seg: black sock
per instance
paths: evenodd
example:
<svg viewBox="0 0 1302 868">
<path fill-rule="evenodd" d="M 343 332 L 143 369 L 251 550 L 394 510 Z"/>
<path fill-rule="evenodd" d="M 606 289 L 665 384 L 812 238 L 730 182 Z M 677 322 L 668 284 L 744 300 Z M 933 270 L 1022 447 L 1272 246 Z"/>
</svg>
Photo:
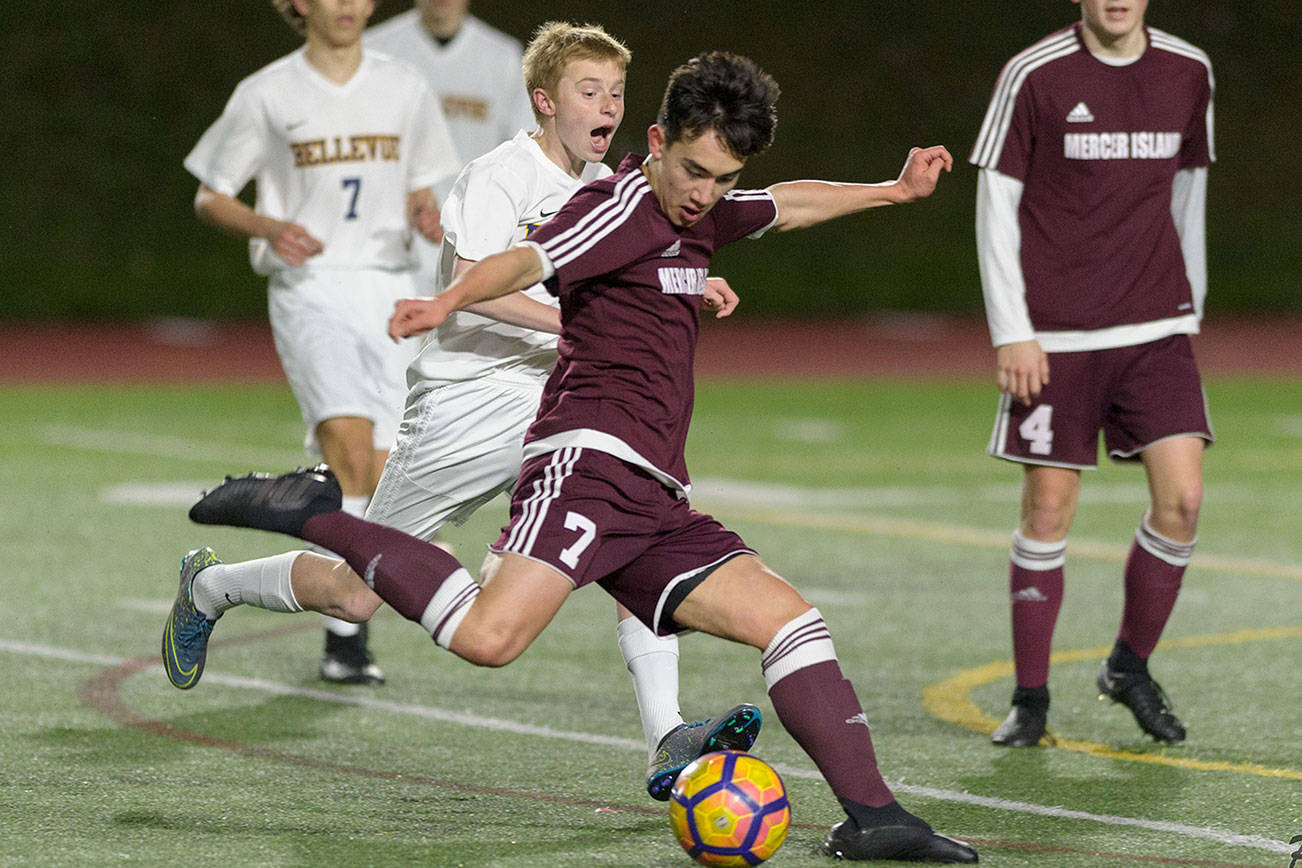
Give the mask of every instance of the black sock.
<svg viewBox="0 0 1302 868">
<path fill-rule="evenodd" d="M 931 829 L 928 823 L 910 813 L 899 805 L 897 800 L 880 807 L 872 807 L 842 797 L 839 802 L 850 817 L 860 829 L 883 826 L 910 826 Z"/>
<path fill-rule="evenodd" d="M 1015 706 L 1021 706 L 1033 711 L 1047 712 L 1050 704 L 1049 692 L 1047 685 L 1029 688 L 1019 686 L 1014 689 L 1011 704 Z"/>
<path fill-rule="evenodd" d="M 1147 660 L 1136 655 L 1126 642 L 1118 640 L 1115 645 L 1108 659 L 1108 668 L 1112 671 L 1148 675 Z"/>
</svg>

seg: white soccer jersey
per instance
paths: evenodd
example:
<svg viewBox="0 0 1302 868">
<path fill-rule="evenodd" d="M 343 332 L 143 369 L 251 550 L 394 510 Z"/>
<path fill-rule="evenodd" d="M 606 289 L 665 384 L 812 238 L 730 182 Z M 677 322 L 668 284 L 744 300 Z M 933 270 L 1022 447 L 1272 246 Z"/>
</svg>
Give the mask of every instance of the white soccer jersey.
<svg viewBox="0 0 1302 868">
<path fill-rule="evenodd" d="M 457 34 L 445 45 L 440 45 L 421 22 L 418 9 L 410 9 L 375 26 L 364 34 L 365 43 L 412 65 L 437 94 L 463 164 L 482 156 L 521 129 L 532 130 L 535 124 L 521 70 L 522 48 L 518 41 L 467 14 Z"/>
<path fill-rule="evenodd" d="M 428 85 L 404 64 L 376 52 L 365 51 L 360 67 L 346 84 L 335 84 L 311 67 L 300 48 L 241 81 L 218 120 L 206 131 L 184 162 L 185 168 L 217 193 L 236 196 L 251 179 L 256 183 L 256 212 L 301 225 L 324 244 L 323 252 L 309 260 L 305 267 L 403 269 L 411 266 L 410 236 L 405 206 L 407 193 L 434 185 L 439 179 L 455 173 L 460 164 L 447 128 Z M 263 239 L 250 239 L 250 256 L 254 270 L 265 275 L 288 267 Z"/>
<path fill-rule="evenodd" d="M 444 229 L 442 283 L 450 283 L 455 257 L 476 261 L 505 250 L 524 239 L 572 196 L 583 184 L 611 174 L 603 163 L 588 163 L 579 179 L 573 178 L 544 155 L 535 141 L 524 131 L 468 165 L 458 177 L 441 214 Z M 427 340 L 409 373 L 409 380 L 435 385 L 442 382 L 470 380 L 493 375 L 524 384 L 542 385 L 555 361 L 557 336 L 506 324 L 471 313 L 457 312 Z M 539 284 L 524 291 L 529 297 L 553 306 L 558 302 Z"/>
</svg>

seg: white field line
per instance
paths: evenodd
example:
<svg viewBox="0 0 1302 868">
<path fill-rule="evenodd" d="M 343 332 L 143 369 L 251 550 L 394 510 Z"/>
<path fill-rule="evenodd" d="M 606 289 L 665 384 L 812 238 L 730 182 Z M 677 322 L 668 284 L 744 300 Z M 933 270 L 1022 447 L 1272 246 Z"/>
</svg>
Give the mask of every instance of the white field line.
<svg viewBox="0 0 1302 868">
<path fill-rule="evenodd" d="M 394 702 L 249 678 L 205 672 L 205 682 L 267 693 L 361 707 L 501 732 L 611 747 L 640 752 L 646 751 L 644 743 L 634 739 L 563 730 L 406 703 Z M 1259 836 L 1238 834 L 1224 830 L 1165 821 L 1099 814 L 963 792 L 892 782 L 894 790 L 937 800 L 969 804 L 990 809 L 1144 829 L 1284 854 L 1291 852 L 1287 843 Z M 121 666 L 127 659 L 29 643 L 0 639 L 0 651 L 74 663 L 107 666 Z M 774 766 L 780 773 L 795 778 L 821 780 L 821 775 L 815 770 L 778 763 Z"/>
<path fill-rule="evenodd" d="M 162 435 L 60 425 L 42 428 L 40 440 L 47 445 L 96 452 L 165 457 L 220 464 L 231 473 L 284 470 L 311 460 L 300 450 L 256 447 Z M 695 494 L 714 503 L 814 509 L 852 509 L 956 505 L 961 499 L 952 486 L 891 486 L 848 488 L 821 488 L 752 482 L 716 477 L 698 477 L 693 484 Z M 1142 504 L 1148 501 L 1147 489 L 1141 478 L 1131 482 L 1110 482 L 1083 486 L 1080 497 L 1083 504 Z M 1016 505 L 1020 500 L 1020 483 L 981 485 L 975 492 L 962 495 L 963 502 L 981 501 Z M 1256 500 L 1261 493 L 1246 486 L 1216 485 L 1216 494 L 1220 500 Z M 172 505 L 161 501 L 152 505 Z"/>
<path fill-rule="evenodd" d="M 281 449 L 234 445 L 213 441 L 203 441 L 166 435 L 134 432 L 121 432 L 72 426 L 49 426 L 41 430 L 41 441 L 48 445 L 95 452 L 163 457 L 222 464 L 229 467 L 228 472 L 246 472 L 251 470 L 282 471 L 310 461 L 303 451 L 288 447 Z"/>
</svg>

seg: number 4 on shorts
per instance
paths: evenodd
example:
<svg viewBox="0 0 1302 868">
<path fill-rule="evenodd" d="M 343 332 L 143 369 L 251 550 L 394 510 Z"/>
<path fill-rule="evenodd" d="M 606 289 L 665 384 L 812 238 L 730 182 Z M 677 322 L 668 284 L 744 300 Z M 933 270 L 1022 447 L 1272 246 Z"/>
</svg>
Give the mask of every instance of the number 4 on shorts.
<svg viewBox="0 0 1302 868">
<path fill-rule="evenodd" d="M 1019 426 L 1018 433 L 1029 445 L 1030 452 L 1037 455 L 1048 455 L 1051 451 L 1053 437 L 1052 422 L 1052 405 L 1043 404 L 1036 407 Z"/>
</svg>

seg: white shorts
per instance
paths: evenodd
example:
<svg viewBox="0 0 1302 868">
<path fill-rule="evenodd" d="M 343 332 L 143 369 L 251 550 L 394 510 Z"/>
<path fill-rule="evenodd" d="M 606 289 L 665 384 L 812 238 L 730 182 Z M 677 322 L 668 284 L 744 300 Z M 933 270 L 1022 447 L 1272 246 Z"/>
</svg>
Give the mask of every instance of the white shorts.
<svg viewBox="0 0 1302 868">
<path fill-rule="evenodd" d="M 397 299 L 418 294 L 413 272 L 351 269 L 287 270 L 271 275 L 268 294 L 269 316 L 277 352 L 306 426 L 305 449 L 319 455 L 315 431 L 323 420 L 341 417 L 361 417 L 373 421 L 373 445 L 378 451 L 391 449 L 406 397 L 406 369 L 419 350 L 420 341 L 409 340 L 396 344 L 387 335 L 387 325 Z"/>
<path fill-rule="evenodd" d="M 396 443 L 384 467 L 383 474 L 365 515 L 368 520 L 390 526 L 423 539 L 430 539 L 443 523 L 463 524 L 473 512 L 499 494 L 512 489 L 521 469 L 524 434 L 537 414 L 543 384 L 527 385 L 488 378 L 465 382 L 448 383 L 416 395 L 404 413 Z"/>
</svg>

